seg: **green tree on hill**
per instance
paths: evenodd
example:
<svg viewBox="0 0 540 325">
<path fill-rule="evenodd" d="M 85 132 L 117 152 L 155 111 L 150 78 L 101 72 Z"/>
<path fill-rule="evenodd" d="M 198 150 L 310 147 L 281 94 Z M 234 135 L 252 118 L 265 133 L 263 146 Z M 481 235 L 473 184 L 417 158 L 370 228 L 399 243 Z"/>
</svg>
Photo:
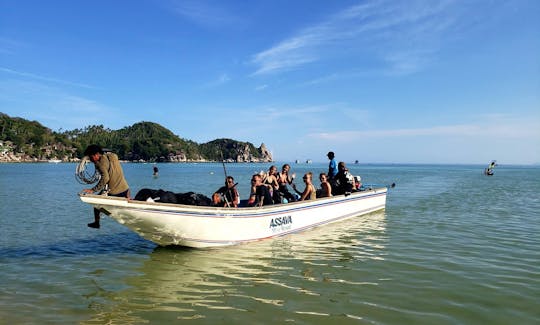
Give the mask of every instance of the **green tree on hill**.
<svg viewBox="0 0 540 325">
<path fill-rule="evenodd" d="M 20 118 L 14 118 L 0 112 L 0 141 L 11 141 L 17 151 L 41 159 L 47 159 L 51 157 L 43 157 L 44 152 L 55 152 L 51 156 L 59 156 L 71 158 L 81 158 L 86 147 L 91 144 L 98 144 L 105 148 L 116 152 L 121 159 L 135 161 L 139 160 L 150 161 L 169 161 L 170 157 L 181 157 L 177 160 L 200 160 L 221 161 L 221 159 L 246 161 L 246 157 L 259 159 L 262 155 L 253 144 L 229 139 L 218 139 L 200 145 L 193 141 L 181 138 L 159 124 L 151 122 L 142 122 L 117 130 L 106 129 L 103 125 L 93 125 L 80 129 L 55 132 L 35 121 L 30 121 Z"/>
</svg>

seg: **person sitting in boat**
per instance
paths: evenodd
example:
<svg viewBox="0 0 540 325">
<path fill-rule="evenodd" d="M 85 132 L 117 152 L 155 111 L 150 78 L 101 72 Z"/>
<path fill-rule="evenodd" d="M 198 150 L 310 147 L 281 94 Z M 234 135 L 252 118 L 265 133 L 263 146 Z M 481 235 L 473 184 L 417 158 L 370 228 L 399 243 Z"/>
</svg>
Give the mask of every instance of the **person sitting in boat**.
<svg viewBox="0 0 540 325">
<path fill-rule="evenodd" d="M 94 163 L 96 171 L 101 175 L 101 177 L 97 185 L 90 189 L 84 189 L 84 193 L 90 193 L 99 192 L 100 194 L 105 193 L 110 196 L 130 198 L 129 185 L 124 177 L 123 170 L 121 166 L 117 155 L 111 152 L 104 153 L 103 149 L 99 146 L 94 144 L 88 146 L 84 152 L 84 155 L 88 157 L 90 161 Z M 88 224 L 88 227 L 95 228 L 100 228 L 100 210 L 94 208 L 94 222 Z"/>
<path fill-rule="evenodd" d="M 291 175 L 289 175 L 290 168 L 290 164 L 284 164 L 282 167 L 282 171 L 278 174 L 279 194 L 281 197 L 285 198 L 288 202 L 292 202 L 296 201 L 296 197 L 291 193 L 289 191 L 287 187 L 287 185 L 291 185 L 293 182 L 295 178 L 295 172 Z"/>
<path fill-rule="evenodd" d="M 326 173 L 320 173 L 319 178 L 319 179 L 321 183 L 321 188 L 317 190 L 317 198 L 327 197 L 331 197 L 332 195 L 332 189 L 330 184 L 328 180 L 328 177 Z"/>
<path fill-rule="evenodd" d="M 233 176 L 227 176 L 225 180 L 225 185 L 221 187 L 214 193 L 212 197 L 212 201 L 215 206 L 230 207 L 238 207 L 240 200 L 240 196 L 235 184 Z"/>
<path fill-rule="evenodd" d="M 316 198 L 316 190 L 313 184 L 312 183 L 312 172 L 308 172 L 303 176 L 303 180 L 306 186 L 303 192 L 298 191 L 295 184 L 293 182 L 292 186 L 296 193 L 300 194 L 300 201 L 307 200 L 315 200 Z"/>
<path fill-rule="evenodd" d="M 360 191 L 360 189 L 362 185 L 361 180 L 361 176 L 357 176 L 359 175 L 355 176 L 354 177 L 354 185 L 353 190 L 356 191 Z"/>
<path fill-rule="evenodd" d="M 354 177 L 349 171 L 344 162 L 338 162 L 338 173 L 333 180 L 332 189 L 332 195 L 341 195 L 343 194 L 348 195 L 353 191 L 354 185 Z"/>
<path fill-rule="evenodd" d="M 253 174 L 251 181 L 251 192 L 248 201 L 247 205 L 252 207 L 255 206 L 272 205 L 273 201 L 269 190 L 267 186 L 262 183 L 262 178 L 260 174 Z"/>
<path fill-rule="evenodd" d="M 279 194 L 279 189 L 278 176 L 277 167 L 274 165 L 272 165 L 264 176 L 262 181 L 269 189 L 273 200 L 275 205 L 276 204 L 281 203 L 281 198 Z"/>
</svg>

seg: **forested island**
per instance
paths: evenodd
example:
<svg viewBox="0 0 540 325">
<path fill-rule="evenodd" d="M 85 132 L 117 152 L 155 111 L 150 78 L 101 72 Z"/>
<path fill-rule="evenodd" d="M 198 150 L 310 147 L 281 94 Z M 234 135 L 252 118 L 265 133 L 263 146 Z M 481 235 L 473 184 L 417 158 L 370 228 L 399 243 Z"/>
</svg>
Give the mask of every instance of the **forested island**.
<svg viewBox="0 0 540 325">
<path fill-rule="evenodd" d="M 31 121 L 17 117 L 12 117 L 0 112 L 0 162 L 35 162 L 57 160 L 68 162 L 78 161 L 82 158 L 85 148 L 90 144 L 97 144 L 118 154 L 119 158 L 126 161 L 139 162 L 206 162 L 217 161 L 238 162 L 273 162 L 272 156 L 263 143 L 257 149 L 252 143 L 223 138 L 200 144 L 190 140 L 179 137 L 165 127 L 153 122 L 140 122 L 118 130 L 113 130 L 106 128 L 102 125 L 94 125 L 83 128 L 66 131 L 53 131 L 36 121 Z"/>
</svg>

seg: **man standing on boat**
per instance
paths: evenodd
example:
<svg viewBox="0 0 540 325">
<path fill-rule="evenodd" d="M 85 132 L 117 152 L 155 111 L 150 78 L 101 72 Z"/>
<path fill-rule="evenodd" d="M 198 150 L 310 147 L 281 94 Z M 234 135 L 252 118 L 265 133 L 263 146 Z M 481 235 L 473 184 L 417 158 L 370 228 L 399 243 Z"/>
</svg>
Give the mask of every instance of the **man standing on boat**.
<svg viewBox="0 0 540 325">
<path fill-rule="evenodd" d="M 338 173 L 338 167 L 336 162 L 334 158 L 335 157 L 334 152 L 330 151 L 327 155 L 328 159 L 330 159 L 328 173 L 328 180 L 331 181 L 333 180 Z"/>
<path fill-rule="evenodd" d="M 88 146 L 83 154 L 89 157 L 90 161 L 94 163 L 96 170 L 101 176 L 101 177 L 97 185 L 90 189 L 84 189 L 84 193 L 91 193 L 98 192 L 101 194 L 105 193 L 110 196 L 130 198 L 130 193 L 128 184 L 124 177 L 123 170 L 121 166 L 117 155 L 111 152 L 104 153 L 103 149 L 99 146 L 94 144 Z M 94 208 L 94 215 L 95 221 L 88 224 L 88 227 L 95 228 L 100 228 L 100 211 Z"/>
</svg>

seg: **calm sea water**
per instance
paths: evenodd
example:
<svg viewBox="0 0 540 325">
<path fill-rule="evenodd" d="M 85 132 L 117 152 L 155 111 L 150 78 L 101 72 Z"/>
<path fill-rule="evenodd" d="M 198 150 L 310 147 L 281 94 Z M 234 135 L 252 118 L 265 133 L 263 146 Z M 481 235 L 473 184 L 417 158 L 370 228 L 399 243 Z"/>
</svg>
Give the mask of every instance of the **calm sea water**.
<svg viewBox="0 0 540 325">
<path fill-rule="evenodd" d="M 349 165 L 354 174 L 361 175 L 365 183 L 398 184 L 389 192 L 386 210 L 286 237 L 233 247 L 201 250 L 161 247 L 144 240 L 107 217 L 103 217 L 101 230 L 88 229 L 86 223 L 92 221 L 92 209 L 78 200 L 77 193 L 86 186 L 77 183 L 74 177 L 75 164 L 0 164 L 0 323 L 7 324 L 167 324 L 187 321 L 198 324 L 261 324 L 280 323 L 303 324 L 480 324 L 540 324 L 540 167 L 498 166 L 493 177 L 482 176 L 483 166 Z M 153 178 L 151 164 L 124 164 L 125 175 L 134 192 L 144 187 L 182 192 L 193 191 L 209 195 L 223 183 L 223 167 L 219 164 L 160 164 L 160 177 Z M 237 179 L 242 197 L 247 198 L 249 177 L 254 172 L 269 167 L 264 164 L 229 164 L 226 171 Z M 326 164 L 292 164 L 299 177 L 308 170 L 318 173 L 326 170 Z"/>
</svg>

